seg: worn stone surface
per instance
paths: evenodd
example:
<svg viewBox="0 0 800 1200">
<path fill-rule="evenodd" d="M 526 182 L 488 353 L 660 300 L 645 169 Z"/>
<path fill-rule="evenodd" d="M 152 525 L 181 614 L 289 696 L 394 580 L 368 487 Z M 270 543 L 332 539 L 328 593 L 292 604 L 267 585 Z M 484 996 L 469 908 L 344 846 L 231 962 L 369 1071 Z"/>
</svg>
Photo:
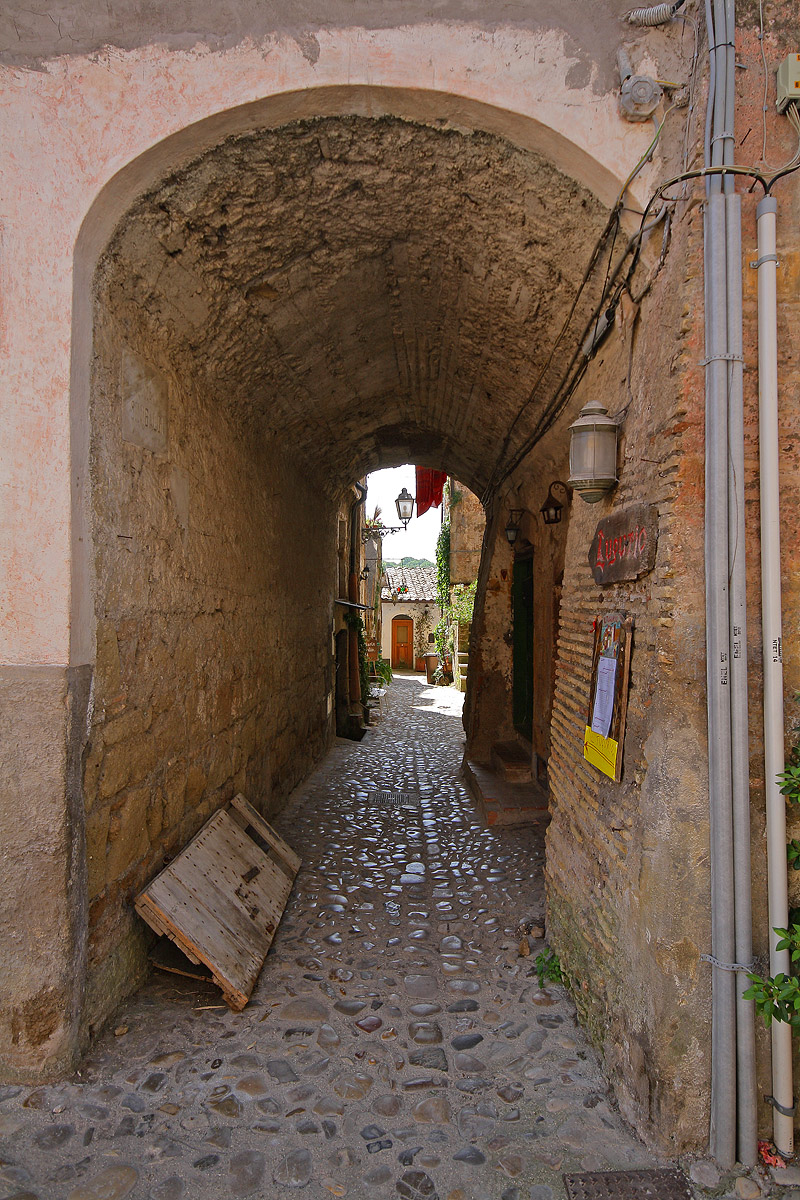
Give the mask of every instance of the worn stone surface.
<svg viewBox="0 0 800 1200">
<path fill-rule="evenodd" d="M 7 981 L 0 1006 L 0 1075 L 7 1079 L 45 1077 L 73 1068 L 79 1048 L 76 1011 L 85 951 L 85 907 L 81 836 L 82 814 L 76 810 L 75 780 L 71 773 L 74 746 L 70 745 L 71 724 L 64 722 L 70 688 L 70 672 L 58 667 L 16 667 L 0 669 L 0 842 L 2 846 L 4 887 L 0 893 L 0 935 L 3 939 L 3 978 Z M 36 884 L 31 886 L 31 864 L 36 863 Z M 72 681 L 78 709 L 81 689 Z"/>
<path fill-rule="evenodd" d="M 449 469 L 475 491 L 484 488 L 509 424 L 527 398 L 528 379 L 547 367 L 548 331 L 563 319 L 580 277 L 579 254 L 563 259 L 562 244 L 590 248 L 607 215 L 595 197 L 534 153 L 520 151 L 504 139 L 394 120 L 350 118 L 311 121 L 230 139 L 163 183 L 125 216 L 101 267 L 103 303 L 131 331 L 138 328 L 151 365 L 158 346 L 176 375 L 213 396 L 215 380 L 224 379 L 227 418 L 278 438 L 315 468 L 330 489 L 348 485 L 370 467 L 407 461 Z M 526 410 L 519 433 L 532 426 L 537 405 Z M 588 312 L 591 299 L 587 292 L 578 304 Z"/>
<path fill-rule="evenodd" d="M 460 482 L 450 479 L 451 499 L 448 505 L 450 524 L 450 574 L 451 584 L 469 584 L 477 579 L 480 562 L 482 542 L 485 524 L 485 514 L 479 498 Z"/>
<path fill-rule="evenodd" d="M 246 37 L 258 39 L 289 32 L 312 65 L 321 53 L 317 33 L 332 26 L 356 26 L 368 30 L 429 21 L 433 12 L 441 21 L 475 21 L 481 29 L 495 29 L 500 23 L 535 29 L 553 24 L 566 33 L 580 56 L 574 64 L 575 83 L 589 81 L 592 64 L 600 60 L 603 76 L 610 81 L 619 17 L 624 13 L 626 0 L 603 0 L 592 22 L 588 21 L 579 0 L 539 0 L 534 6 L 518 0 L 505 4 L 501 16 L 476 0 L 452 0 L 432 6 L 427 0 L 415 0 L 411 4 L 388 0 L 378 6 L 361 0 L 354 3 L 330 2 L 310 4 L 299 13 L 285 0 L 265 11 L 251 0 L 235 0 L 223 20 L 218 11 L 203 0 L 196 0 L 176 11 L 165 4 L 155 4 L 145 12 L 128 1 L 112 11 L 98 3 L 61 5 L 61 23 L 48 23 L 37 7 L 32 8 L 17 0 L 11 0 L 0 18 L 0 60 L 30 66 L 55 55 L 92 52 L 108 45 L 134 47 L 155 41 L 179 50 L 200 43 L 218 48 L 234 46 Z"/>
<path fill-rule="evenodd" d="M 406 676 L 392 683 L 384 721 L 360 743 L 337 742 L 321 767 L 294 794 L 279 826 L 305 860 L 251 1002 L 240 1015 L 227 1010 L 214 987 L 158 973 L 120 1009 L 84 1064 L 80 1078 L 58 1085 L 0 1091 L 0 1164 L 0 1196 L 28 1190 L 40 1200 L 151 1200 L 208 1200 L 289 1193 L 361 1197 L 369 1194 L 499 1200 L 511 1185 L 539 1200 L 563 1197 L 560 1171 L 655 1165 L 657 1160 L 627 1128 L 602 1077 L 599 1061 L 575 1023 L 575 1009 L 563 989 L 552 988 L 545 1008 L 532 961 L 517 954 L 516 925 L 543 912 L 542 832 L 485 829 L 458 774 L 463 746 L 459 693 Z M 419 788 L 422 808 L 398 814 L 366 807 L 366 791 L 375 786 Z M 463 1072 L 453 1041 L 474 1039 L 486 1067 L 478 1079 Z M 424 1070 L 411 1062 L 417 1049 L 443 1056 L 449 1071 Z M 382 1026 L 369 1032 L 358 1027 L 364 1011 L 381 1016 Z M 445 940 L 459 972 L 451 977 L 437 946 Z M 408 993 L 406 979 L 425 978 L 426 1000 Z M 426 1048 L 411 1033 L 442 1031 L 442 1041 Z M 400 883 L 411 865 L 426 867 L 421 883 Z M 320 1062 L 318 1038 L 323 1033 L 330 1052 Z M 433 936 L 421 942 L 412 935 L 427 925 Z"/>
</svg>

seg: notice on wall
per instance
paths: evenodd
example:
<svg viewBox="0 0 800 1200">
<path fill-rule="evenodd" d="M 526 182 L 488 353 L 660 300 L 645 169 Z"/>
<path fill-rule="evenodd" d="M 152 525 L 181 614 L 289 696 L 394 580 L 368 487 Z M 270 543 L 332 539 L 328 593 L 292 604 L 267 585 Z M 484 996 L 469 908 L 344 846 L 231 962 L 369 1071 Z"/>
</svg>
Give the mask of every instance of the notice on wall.
<svg viewBox="0 0 800 1200">
<path fill-rule="evenodd" d="M 589 706 L 584 736 L 584 758 L 606 775 L 618 782 L 621 778 L 622 758 L 621 750 L 624 737 L 628 690 L 630 656 L 633 622 L 621 614 L 615 613 L 604 617 L 597 617 L 594 623 L 594 641 Z"/>
<path fill-rule="evenodd" d="M 615 691 L 617 663 L 615 659 L 600 657 L 597 666 L 597 682 L 591 726 L 592 731 L 604 738 L 608 738 L 613 715 Z"/>
</svg>

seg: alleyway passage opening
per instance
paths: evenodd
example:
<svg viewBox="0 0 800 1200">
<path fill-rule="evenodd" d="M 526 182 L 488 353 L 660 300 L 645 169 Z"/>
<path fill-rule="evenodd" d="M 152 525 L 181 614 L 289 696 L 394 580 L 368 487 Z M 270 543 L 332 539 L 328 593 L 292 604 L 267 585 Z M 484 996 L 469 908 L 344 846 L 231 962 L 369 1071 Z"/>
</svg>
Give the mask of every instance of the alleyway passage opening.
<svg viewBox="0 0 800 1200">
<path fill-rule="evenodd" d="M 99 1029 L 112 1007 L 145 976 L 147 943 L 130 898 L 235 790 L 272 816 L 329 744 L 334 726 L 336 644 L 354 480 L 377 468 L 411 461 L 449 471 L 492 506 L 494 468 L 533 428 L 549 387 L 575 346 L 555 342 L 608 211 L 591 192 L 538 154 L 500 136 L 441 123 L 353 115 L 312 119 L 233 135 L 151 184 L 121 217 L 95 271 L 90 428 L 91 617 L 96 653 L 82 782 L 86 822 L 88 936 L 82 1029 Z M 484 690 L 487 709 L 495 707 L 499 682 Z M 490 552 L 485 550 L 481 589 L 489 589 Z M 86 601 L 78 580 L 75 604 Z"/>
</svg>

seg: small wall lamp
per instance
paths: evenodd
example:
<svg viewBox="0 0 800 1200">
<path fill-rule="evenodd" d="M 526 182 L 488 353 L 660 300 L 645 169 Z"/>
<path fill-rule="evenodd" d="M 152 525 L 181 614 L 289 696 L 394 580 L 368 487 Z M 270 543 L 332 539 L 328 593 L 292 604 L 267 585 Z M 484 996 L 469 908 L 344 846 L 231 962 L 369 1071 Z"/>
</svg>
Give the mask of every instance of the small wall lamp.
<svg viewBox="0 0 800 1200">
<path fill-rule="evenodd" d="M 519 533 L 521 519 L 525 509 L 516 510 L 512 509 L 510 512 L 508 522 L 505 528 L 505 534 L 510 545 L 513 546 Z"/>
<path fill-rule="evenodd" d="M 583 408 L 579 417 L 570 427 L 570 472 L 569 485 L 576 490 L 587 503 L 596 503 L 618 483 L 617 470 L 617 447 L 618 425 L 599 401 L 589 401 Z"/>
<path fill-rule="evenodd" d="M 554 493 L 554 488 L 562 489 L 566 498 L 569 494 L 567 485 L 559 480 L 555 480 L 550 486 L 548 494 L 546 499 L 540 510 L 543 520 L 546 525 L 552 525 L 560 522 L 562 518 L 562 512 L 564 504 L 558 500 Z"/>
<path fill-rule="evenodd" d="M 364 566 L 364 567 L 359 576 L 360 580 L 366 580 L 370 573 L 370 569 L 368 564 Z"/>
</svg>

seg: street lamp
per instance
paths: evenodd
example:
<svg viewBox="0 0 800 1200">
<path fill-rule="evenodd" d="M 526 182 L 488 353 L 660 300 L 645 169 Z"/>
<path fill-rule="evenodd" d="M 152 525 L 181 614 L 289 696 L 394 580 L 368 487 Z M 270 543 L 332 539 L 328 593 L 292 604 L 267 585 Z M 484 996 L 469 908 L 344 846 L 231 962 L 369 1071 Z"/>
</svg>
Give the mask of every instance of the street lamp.
<svg viewBox="0 0 800 1200">
<path fill-rule="evenodd" d="M 404 486 L 401 492 L 396 499 L 396 506 L 399 518 L 406 530 L 409 522 L 412 518 L 413 514 L 414 499 Z"/>
</svg>

